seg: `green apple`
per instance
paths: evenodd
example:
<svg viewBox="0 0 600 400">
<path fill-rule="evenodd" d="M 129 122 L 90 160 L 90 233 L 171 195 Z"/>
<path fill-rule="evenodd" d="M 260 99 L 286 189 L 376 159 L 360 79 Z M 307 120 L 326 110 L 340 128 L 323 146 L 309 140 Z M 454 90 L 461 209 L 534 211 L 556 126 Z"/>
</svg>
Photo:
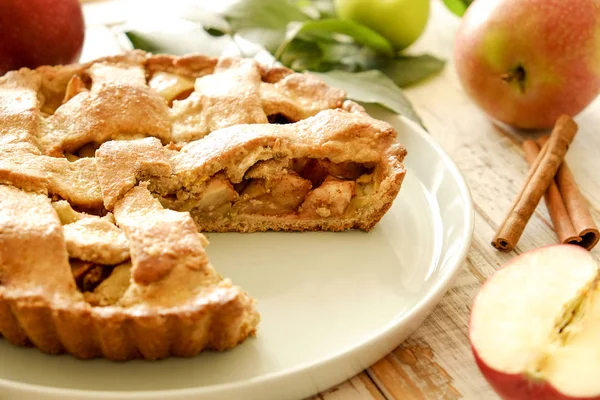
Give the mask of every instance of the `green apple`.
<svg viewBox="0 0 600 400">
<path fill-rule="evenodd" d="M 389 40 L 392 45 L 398 50 L 404 49 L 416 41 L 423 32 L 428 21 L 430 9 L 430 0 L 334 0 L 336 11 L 339 18 L 352 20 L 362 24 L 376 31 Z"/>
</svg>

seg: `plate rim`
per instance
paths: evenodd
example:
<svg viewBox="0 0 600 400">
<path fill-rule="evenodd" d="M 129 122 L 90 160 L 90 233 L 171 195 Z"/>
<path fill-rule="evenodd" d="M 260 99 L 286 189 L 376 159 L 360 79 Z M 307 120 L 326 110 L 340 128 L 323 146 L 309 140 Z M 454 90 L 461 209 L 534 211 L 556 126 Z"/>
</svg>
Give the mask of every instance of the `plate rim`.
<svg viewBox="0 0 600 400">
<path fill-rule="evenodd" d="M 412 131 L 426 141 L 441 158 L 450 171 L 458 185 L 461 196 L 466 202 L 465 207 L 467 211 L 464 216 L 465 228 L 465 239 L 455 263 L 444 276 L 440 278 L 422 298 L 399 318 L 394 318 L 377 332 L 352 345 L 346 349 L 321 359 L 258 377 L 250 378 L 230 383 L 223 383 L 214 385 L 188 388 L 157 390 L 118 391 L 89 390 L 54 387 L 29 383 L 17 382 L 0 377 L 0 388 L 6 388 L 19 391 L 25 394 L 38 394 L 60 396 L 70 399 L 84 397 L 90 399 L 148 399 L 190 396 L 206 396 L 222 394 L 224 390 L 234 391 L 252 387 L 258 384 L 262 385 L 305 372 L 336 360 L 341 357 L 350 357 L 360 351 L 364 347 L 371 345 L 412 322 L 422 319 L 413 329 L 409 328 L 410 334 L 415 331 L 430 314 L 433 309 L 450 288 L 466 259 L 473 240 L 475 217 L 474 203 L 468 183 L 462 172 L 455 162 L 437 141 L 420 125 L 405 116 L 391 113 L 384 120 L 396 118 L 408 125 Z M 402 343 L 393 343 L 390 347 L 394 348 Z M 369 104 L 365 108 L 371 108 L 375 105 Z M 355 374 L 365 369 L 361 367 Z M 384 107 L 375 106 L 384 111 Z"/>
</svg>

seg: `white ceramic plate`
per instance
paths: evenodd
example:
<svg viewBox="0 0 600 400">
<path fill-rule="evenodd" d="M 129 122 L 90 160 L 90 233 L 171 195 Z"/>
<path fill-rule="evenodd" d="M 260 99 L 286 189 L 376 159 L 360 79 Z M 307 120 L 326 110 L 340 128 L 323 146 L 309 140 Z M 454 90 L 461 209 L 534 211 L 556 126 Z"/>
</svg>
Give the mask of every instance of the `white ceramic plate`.
<svg viewBox="0 0 600 400">
<path fill-rule="evenodd" d="M 300 399 L 326 389 L 352 376 L 378 360 L 402 342 L 424 319 L 446 291 L 463 263 L 471 240 L 474 216 L 468 188 L 456 166 L 427 133 L 413 123 L 377 108 L 370 108 L 371 113 L 394 124 L 408 153 L 405 164 L 408 171 L 403 187 L 393 206 L 372 232 L 310 233 L 210 234 L 209 254 L 218 271 L 258 299 L 262 319 L 257 336 L 229 352 L 221 353 L 206 352 L 192 359 L 170 359 L 158 362 L 142 362 L 113 363 L 103 360 L 80 361 L 67 356 L 47 356 L 35 350 L 15 347 L 0 339 L 0 399 L 262 399 Z"/>
</svg>

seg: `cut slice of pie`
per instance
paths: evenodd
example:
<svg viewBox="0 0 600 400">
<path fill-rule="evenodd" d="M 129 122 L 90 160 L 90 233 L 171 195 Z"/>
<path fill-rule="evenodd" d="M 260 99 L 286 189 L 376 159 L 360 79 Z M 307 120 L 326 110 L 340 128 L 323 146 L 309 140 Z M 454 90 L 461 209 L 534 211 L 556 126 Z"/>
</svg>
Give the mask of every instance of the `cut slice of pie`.
<svg viewBox="0 0 600 400">
<path fill-rule="evenodd" d="M 32 344 L 47 353 L 67 352 L 82 358 L 102 356 L 114 360 L 124 360 L 141 357 L 151 360 L 171 356 L 191 356 L 206 348 L 221 350 L 233 347 L 255 332 L 259 319 L 254 300 L 226 279 L 222 279 L 211 266 L 205 253 L 206 239 L 197 229 L 189 214 L 164 209 L 142 184 L 130 191 L 115 205 L 114 219 L 119 226 L 111 225 L 110 218 L 79 214 L 76 221 L 64 224 L 75 211 L 52 207 L 50 200 L 45 195 L 22 191 L 10 186 L 0 184 L 0 331 L 7 340 L 18 345 Z M 73 226 L 85 222 L 75 229 L 84 233 L 68 239 Z M 96 253 L 85 252 L 91 242 L 99 245 Z M 127 243 L 130 251 L 127 257 L 122 256 L 123 241 Z M 85 255 L 82 259 L 72 258 L 76 254 Z M 116 235 L 114 242 L 106 240 Z"/>
<path fill-rule="evenodd" d="M 213 270 L 206 254 L 207 241 L 201 232 L 295 231 L 373 229 L 395 200 L 406 172 L 402 163 L 406 153 L 392 126 L 369 116 L 361 106 L 345 99 L 345 94 L 311 75 L 296 73 L 284 67 L 260 65 L 254 60 L 196 55 L 173 57 L 136 51 L 83 64 L 13 71 L 0 78 L 0 335 L 13 344 L 35 346 L 47 353 L 67 352 L 79 358 L 102 357 L 115 360 L 195 355 L 205 349 L 228 350 L 255 333 L 260 319 L 255 299 Z"/>
<path fill-rule="evenodd" d="M 351 112 L 342 108 L 321 112 L 300 122 L 283 125 L 267 124 L 241 124 L 217 130 L 202 138 L 177 147 L 169 146 L 163 147 L 157 138 L 105 142 L 97 151 L 97 171 L 105 207 L 110 210 L 118 199 L 141 180 L 149 181 L 149 189 L 165 207 L 176 210 L 189 211 L 202 231 L 236 231 L 245 232 L 271 230 L 299 231 L 312 230 L 338 231 L 353 228 L 371 230 L 391 205 L 396 196 L 405 173 L 402 162 L 406 150 L 396 143 L 395 132 L 388 124 L 373 119 L 361 111 Z"/>
</svg>

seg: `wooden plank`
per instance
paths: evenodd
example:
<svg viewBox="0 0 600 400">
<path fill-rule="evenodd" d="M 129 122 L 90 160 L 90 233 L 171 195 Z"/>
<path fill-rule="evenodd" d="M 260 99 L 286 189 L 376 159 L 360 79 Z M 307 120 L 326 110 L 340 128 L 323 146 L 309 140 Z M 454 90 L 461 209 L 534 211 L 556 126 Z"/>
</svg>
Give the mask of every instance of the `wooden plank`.
<svg viewBox="0 0 600 400">
<path fill-rule="evenodd" d="M 384 396 L 371 379 L 365 372 L 363 372 L 349 380 L 322 393 L 309 399 L 310 400 L 385 400 Z"/>
<path fill-rule="evenodd" d="M 452 378 L 434 359 L 433 351 L 426 342 L 410 339 L 390 354 L 369 368 L 369 374 L 388 398 L 397 399 L 401 398 L 420 399 L 458 399 L 461 395 L 452 384 Z"/>
</svg>

